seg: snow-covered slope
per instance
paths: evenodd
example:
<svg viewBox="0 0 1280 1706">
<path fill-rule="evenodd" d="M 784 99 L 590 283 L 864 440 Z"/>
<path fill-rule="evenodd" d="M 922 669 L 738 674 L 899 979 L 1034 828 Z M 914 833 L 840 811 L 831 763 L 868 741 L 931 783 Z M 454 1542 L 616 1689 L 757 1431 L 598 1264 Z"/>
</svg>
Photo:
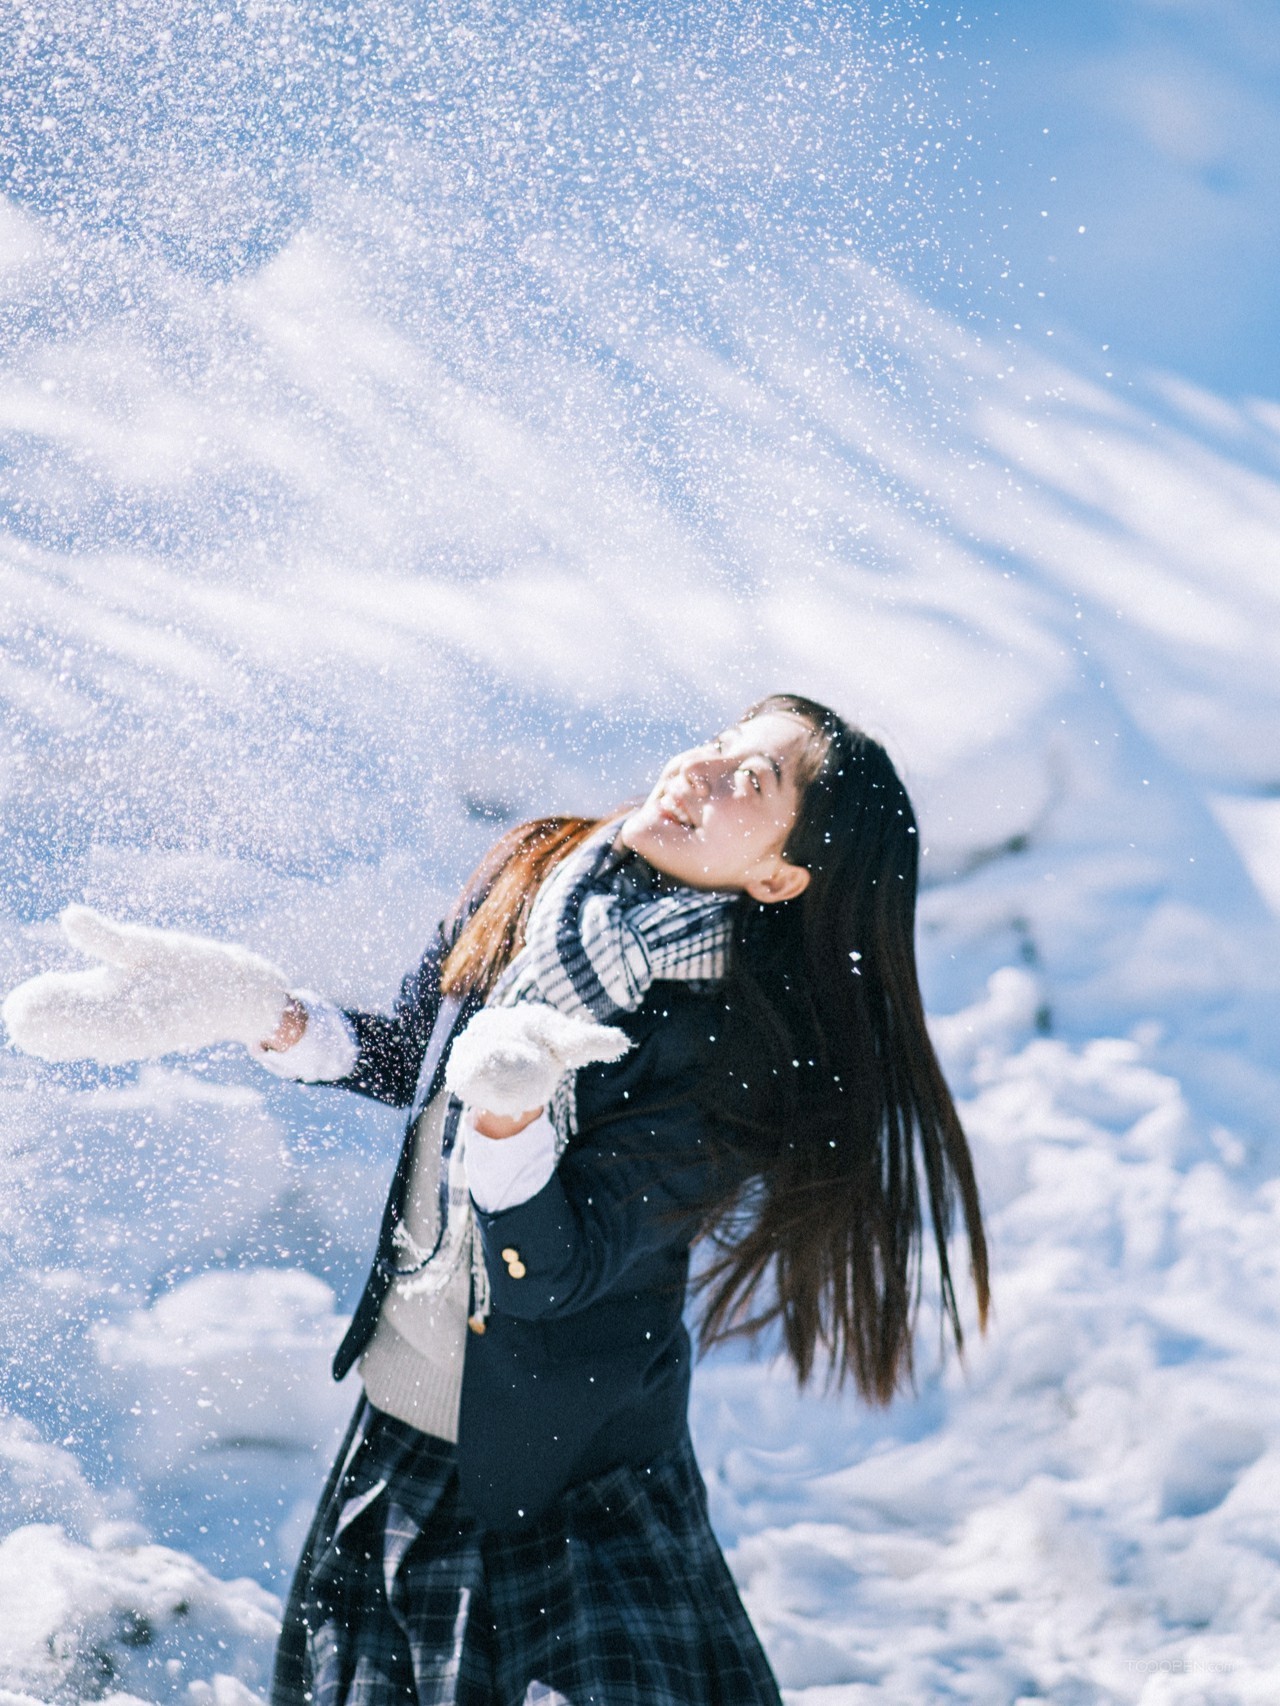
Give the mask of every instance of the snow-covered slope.
<svg viewBox="0 0 1280 1706">
<path fill-rule="evenodd" d="M 918 1393 L 883 1416 L 790 1388 L 781 1371 L 723 1354 L 699 1369 L 693 1416 L 717 1521 L 790 1700 L 1266 1701 L 1275 1697 L 1276 1289 L 1279 936 L 1280 411 L 977 335 L 906 289 L 903 251 L 720 222 L 695 198 L 649 204 L 641 160 L 622 226 L 546 187 L 489 224 L 421 140 L 389 128 L 422 170 L 357 178 L 311 160 L 305 209 L 242 270 L 197 267 L 105 219 L 71 227 L 14 201 L 0 208 L 0 494 L 2 983 L 69 957 L 50 921 L 66 898 L 239 937 L 344 999 L 385 1002 L 449 895 L 503 822 L 543 809 L 603 807 L 639 789 L 671 747 L 776 687 L 822 696 L 890 741 L 918 799 L 928 845 L 921 942 L 930 1008 L 968 1114 L 993 1227 L 996 1321 L 963 1368 L 938 1366 L 925 1320 Z M 394 1114 L 263 1080 L 232 1054 L 109 1074 L 0 1057 L 0 1404 L 0 1688 L 44 1699 L 115 1691 L 229 1706 L 265 1685 L 273 1607 L 352 1395 L 329 1386 L 323 1364 L 358 1288 L 397 1135 Z M 627 74 L 683 73 L 672 108 L 725 182 L 738 118 L 694 99 L 707 45 Z M 738 184 L 746 192 L 797 163 L 775 147 Z"/>
</svg>

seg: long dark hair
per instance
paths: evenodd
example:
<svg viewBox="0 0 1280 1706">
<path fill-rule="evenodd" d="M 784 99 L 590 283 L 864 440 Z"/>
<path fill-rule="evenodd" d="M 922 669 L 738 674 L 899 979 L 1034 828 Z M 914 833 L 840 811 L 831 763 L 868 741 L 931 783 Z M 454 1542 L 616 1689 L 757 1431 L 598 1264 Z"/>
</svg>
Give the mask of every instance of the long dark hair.
<svg viewBox="0 0 1280 1706">
<path fill-rule="evenodd" d="M 741 897 L 729 971 L 720 993 L 722 1014 L 700 1094 L 717 1124 L 747 1153 L 747 1184 L 705 1206 L 708 1257 L 694 1282 L 703 1300 L 699 1339 L 704 1346 L 778 1327 L 802 1385 L 821 1361 L 838 1384 L 851 1377 L 865 1399 L 887 1404 L 911 1372 L 913 1327 L 920 1293 L 923 1234 L 920 1170 L 937 1250 L 943 1312 L 959 1348 L 964 1338 L 947 1249 L 959 1201 L 982 1326 L 989 1302 L 987 1252 L 969 1147 L 925 1025 L 913 943 L 920 838 L 909 798 L 884 748 L 816 702 L 796 695 L 771 695 L 741 719 L 776 711 L 800 717 L 811 733 L 799 760 L 800 807 L 784 856 L 810 873 L 800 897 L 769 906 Z M 468 888 L 481 902 L 459 916 L 459 932 L 443 969 L 445 989 L 486 994 L 520 946 L 535 891 L 552 868 L 605 820 L 559 817 L 523 824 L 501 838 Z"/>
<path fill-rule="evenodd" d="M 801 804 L 784 856 L 809 871 L 809 884 L 797 899 L 768 907 L 743 900 L 734 960 L 724 989 L 725 1037 L 707 1089 L 721 1119 L 737 1125 L 752 1153 L 751 1181 L 709 1218 L 714 1252 L 696 1282 L 705 1299 L 700 1336 L 704 1345 L 778 1325 L 802 1385 L 822 1360 L 838 1384 L 850 1376 L 866 1399 L 887 1404 L 912 1369 L 913 1326 L 920 1293 L 922 1249 L 921 1170 L 937 1253 L 943 1312 L 959 1348 L 964 1338 L 947 1249 L 958 1199 L 966 1233 L 981 1326 L 989 1306 L 988 1263 L 978 1193 L 968 1144 L 926 1027 L 913 944 L 920 838 L 909 797 L 884 747 L 826 708 L 798 695 L 773 695 L 751 708 L 746 717 L 781 711 L 801 718 L 811 731 L 801 762 Z"/>
</svg>

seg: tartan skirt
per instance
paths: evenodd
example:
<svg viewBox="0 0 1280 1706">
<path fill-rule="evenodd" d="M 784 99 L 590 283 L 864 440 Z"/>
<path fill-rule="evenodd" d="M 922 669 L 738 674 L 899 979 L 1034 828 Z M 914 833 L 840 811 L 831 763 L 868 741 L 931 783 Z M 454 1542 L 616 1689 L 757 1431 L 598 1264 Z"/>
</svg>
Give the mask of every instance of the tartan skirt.
<svg viewBox="0 0 1280 1706">
<path fill-rule="evenodd" d="M 778 1688 L 708 1522 L 705 1488 L 688 1442 L 643 1467 L 621 1467 L 570 1488 L 536 1524 L 513 1533 L 486 1532 L 459 1508 L 453 1447 L 377 1410 L 363 1398 L 318 1509 L 290 1594 L 276 1660 L 271 1706 L 618 1706 L 782 1706 Z"/>
</svg>

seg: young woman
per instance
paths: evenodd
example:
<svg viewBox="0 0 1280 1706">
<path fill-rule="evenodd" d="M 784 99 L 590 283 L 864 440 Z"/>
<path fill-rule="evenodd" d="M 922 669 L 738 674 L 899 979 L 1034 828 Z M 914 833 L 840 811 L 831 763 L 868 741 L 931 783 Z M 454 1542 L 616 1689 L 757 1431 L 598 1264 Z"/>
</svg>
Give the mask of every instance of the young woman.
<svg viewBox="0 0 1280 1706">
<path fill-rule="evenodd" d="M 581 1706 L 778 1706 L 780 1696 L 713 1536 L 686 1426 L 691 1350 L 683 1321 L 692 1244 L 703 1241 L 697 1280 L 702 1343 L 776 1330 L 802 1384 L 818 1370 L 886 1404 L 909 1375 L 927 1197 L 947 1319 L 963 1342 L 947 1249 L 955 1202 L 961 1208 L 981 1323 L 987 1310 L 987 1266 L 978 1198 L 966 1141 L 926 1031 L 913 950 L 919 838 L 908 796 L 882 747 L 812 700 L 774 695 L 714 739 L 671 760 L 641 807 L 609 821 L 551 818 L 512 830 L 493 850 L 387 1016 L 341 1011 L 310 995 L 293 996 L 257 1057 L 283 1075 L 337 1083 L 412 1110 L 370 1277 L 334 1366 L 339 1379 L 358 1362 L 365 1391 L 324 1493 L 293 1584 L 277 1659 L 274 1706 L 515 1706 L 539 1700 Z M 281 1013 L 281 975 L 240 951 L 237 974 L 204 972 L 222 1036 L 263 1037 L 260 1013 Z M 4 1013 L 19 1043 L 57 1055 L 102 989 L 68 995 L 66 973 L 59 990 L 59 1040 L 39 1042 L 35 995 L 11 997 Z M 189 988 L 193 946 L 187 938 L 146 987 Z M 125 987 L 116 980 L 92 1023 L 110 1032 Z M 139 926 L 113 927 L 116 963 L 138 948 Z M 67 922 L 108 957 L 101 919 Z"/>
</svg>

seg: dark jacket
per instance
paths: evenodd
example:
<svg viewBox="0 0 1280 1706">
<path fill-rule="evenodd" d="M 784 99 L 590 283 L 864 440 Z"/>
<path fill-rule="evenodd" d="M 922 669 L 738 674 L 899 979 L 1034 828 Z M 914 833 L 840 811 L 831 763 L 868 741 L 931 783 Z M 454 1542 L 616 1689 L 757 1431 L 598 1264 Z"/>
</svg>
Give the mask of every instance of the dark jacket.
<svg viewBox="0 0 1280 1706">
<path fill-rule="evenodd" d="M 619 1020 L 635 1045 L 619 1062 L 582 1070 L 577 1083 L 578 1130 L 552 1178 L 533 1199 L 501 1213 L 478 1212 L 492 1297 L 487 1329 L 467 1334 L 457 1453 L 462 1496 L 469 1509 L 490 1528 L 515 1528 L 533 1521 L 566 1486 L 622 1464 L 643 1464 L 678 1443 L 685 1433 L 692 1347 L 682 1321 L 690 1242 L 707 1196 L 732 1188 L 740 1174 L 725 1133 L 715 1130 L 697 1100 L 707 1042 L 714 1035 L 718 998 L 671 982 L 655 984 L 640 1010 Z M 416 972 L 406 979 L 391 1017 L 350 1012 L 360 1056 L 343 1086 L 417 1112 L 441 1089 L 449 1044 L 475 1009 L 474 1001 L 455 1011 L 440 999 L 440 966 L 449 944 L 441 933 Z M 375 1264 L 334 1363 L 335 1378 L 342 1379 L 367 1345 L 392 1278 L 392 1231 L 400 1216 L 411 1168 L 414 1124 L 411 1117 L 384 1213 Z M 430 1057 L 437 1057 L 428 1082 L 418 1082 Z"/>
</svg>

